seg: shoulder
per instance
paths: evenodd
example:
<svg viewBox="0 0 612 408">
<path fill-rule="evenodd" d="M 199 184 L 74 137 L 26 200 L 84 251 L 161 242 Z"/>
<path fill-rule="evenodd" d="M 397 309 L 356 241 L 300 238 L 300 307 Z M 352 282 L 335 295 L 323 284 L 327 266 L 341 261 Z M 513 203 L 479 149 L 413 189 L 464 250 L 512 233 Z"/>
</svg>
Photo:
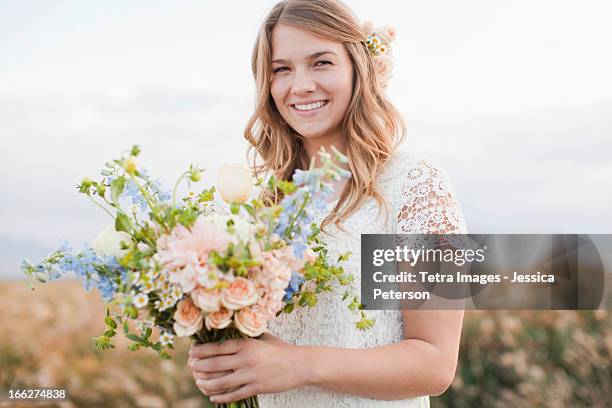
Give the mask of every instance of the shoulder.
<svg viewBox="0 0 612 408">
<path fill-rule="evenodd" d="M 448 181 L 447 175 L 445 171 L 433 156 L 421 154 L 417 154 L 397 149 L 386 164 L 379 177 L 380 181 L 385 182 L 397 182 L 404 184 L 416 185 L 441 179 Z"/>
</svg>

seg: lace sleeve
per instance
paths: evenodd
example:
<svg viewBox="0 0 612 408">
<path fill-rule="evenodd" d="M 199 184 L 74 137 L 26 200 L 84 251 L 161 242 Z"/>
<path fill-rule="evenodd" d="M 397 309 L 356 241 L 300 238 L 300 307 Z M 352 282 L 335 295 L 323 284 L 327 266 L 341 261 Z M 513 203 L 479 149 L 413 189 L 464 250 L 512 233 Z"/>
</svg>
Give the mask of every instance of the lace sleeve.
<svg viewBox="0 0 612 408">
<path fill-rule="evenodd" d="M 466 234 L 467 230 L 462 213 L 449 180 L 445 172 L 431 160 L 419 160 L 405 172 L 401 175 L 402 181 L 399 197 L 396 234 Z"/>
</svg>

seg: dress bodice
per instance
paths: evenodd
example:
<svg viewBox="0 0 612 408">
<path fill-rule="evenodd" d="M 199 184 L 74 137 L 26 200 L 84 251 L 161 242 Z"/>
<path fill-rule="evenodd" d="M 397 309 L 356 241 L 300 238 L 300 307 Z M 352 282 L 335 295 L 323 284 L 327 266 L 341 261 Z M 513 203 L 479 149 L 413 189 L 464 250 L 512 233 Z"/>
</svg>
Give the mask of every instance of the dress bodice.
<svg viewBox="0 0 612 408">
<path fill-rule="evenodd" d="M 342 264 L 345 270 L 356 276 L 350 288 L 357 296 L 360 292 L 361 234 L 401 233 L 406 234 L 451 233 L 466 233 L 465 223 L 450 183 L 445 173 L 431 159 L 419 158 L 409 153 L 398 151 L 393 155 L 377 178 L 389 204 L 388 212 L 380 211 L 374 198 L 368 198 L 358 210 L 342 223 L 345 232 L 332 225 L 326 226 L 322 238 L 327 245 L 330 262 L 336 260 L 340 254 L 350 251 L 352 255 Z M 281 314 L 270 322 L 269 332 L 292 344 L 348 348 L 366 348 L 386 345 L 402 341 L 404 337 L 404 325 L 401 310 L 368 311 L 367 316 L 377 319 L 373 328 L 363 331 L 359 330 L 354 326 L 359 317 L 347 308 L 346 301 L 342 301 L 341 294 L 347 288 L 341 287 L 338 293 L 319 293 L 316 306 L 297 308 L 290 314 Z M 385 401 L 358 397 L 314 387 L 303 387 L 276 394 L 259 395 L 260 407 L 307 407 L 312 408 L 335 407 L 405 407 L 414 408 L 429 407 L 428 396 L 396 401 Z M 328 207 L 329 212 L 333 207 L 332 202 Z M 326 214 L 320 214 L 320 222 Z"/>
</svg>

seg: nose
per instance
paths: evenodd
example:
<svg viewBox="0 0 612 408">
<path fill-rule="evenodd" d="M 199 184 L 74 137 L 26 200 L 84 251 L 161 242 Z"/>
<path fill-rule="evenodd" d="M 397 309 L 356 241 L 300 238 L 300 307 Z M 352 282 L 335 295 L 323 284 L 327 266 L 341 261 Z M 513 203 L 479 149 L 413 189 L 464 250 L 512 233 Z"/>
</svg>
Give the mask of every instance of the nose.
<svg viewBox="0 0 612 408">
<path fill-rule="evenodd" d="M 308 74 L 296 72 L 293 78 L 293 82 L 291 88 L 291 93 L 295 95 L 305 94 L 313 92 L 316 90 L 316 82 Z"/>
</svg>

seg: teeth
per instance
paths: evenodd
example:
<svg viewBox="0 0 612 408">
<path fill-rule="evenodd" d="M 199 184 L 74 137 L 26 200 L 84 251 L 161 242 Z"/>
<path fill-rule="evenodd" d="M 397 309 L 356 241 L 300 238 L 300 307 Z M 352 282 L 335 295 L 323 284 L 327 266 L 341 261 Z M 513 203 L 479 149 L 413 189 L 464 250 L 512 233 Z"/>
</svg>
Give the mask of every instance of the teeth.
<svg viewBox="0 0 612 408">
<path fill-rule="evenodd" d="M 326 103 L 326 101 L 319 101 L 317 102 L 305 105 L 300 105 L 298 104 L 294 105 L 295 108 L 299 110 L 305 111 L 315 109 L 324 106 Z"/>
</svg>

